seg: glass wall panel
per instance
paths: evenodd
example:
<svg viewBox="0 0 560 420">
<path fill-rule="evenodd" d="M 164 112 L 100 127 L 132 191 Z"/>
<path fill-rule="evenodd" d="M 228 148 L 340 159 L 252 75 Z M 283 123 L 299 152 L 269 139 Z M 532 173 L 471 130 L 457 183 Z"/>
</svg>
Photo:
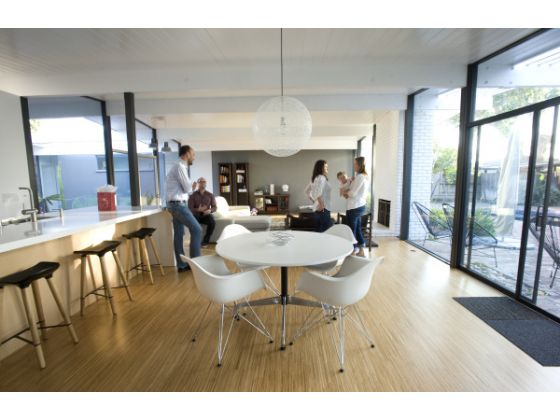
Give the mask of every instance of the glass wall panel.
<svg viewBox="0 0 560 420">
<path fill-rule="evenodd" d="M 450 259 L 457 165 L 457 152 L 459 140 L 459 120 L 461 96 L 461 89 L 448 90 L 430 89 L 415 96 L 414 100 L 413 127 L 413 137 L 411 195 L 411 204 L 409 222 L 409 239 L 446 260 Z"/>
<path fill-rule="evenodd" d="M 560 29 L 553 29 L 480 64 L 477 73 L 476 105 L 475 120 L 514 110 L 529 105 L 560 96 Z"/>
<path fill-rule="evenodd" d="M 560 292 L 557 279 L 559 273 L 558 266 L 560 258 L 560 145 L 558 139 L 558 121 L 556 121 L 556 135 L 552 136 L 554 128 L 554 118 L 558 119 L 558 114 L 555 115 L 555 108 L 547 108 L 540 113 L 539 126 L 537 161 L 533 186 L 528 243 L 521 293 L 523 298 L 555 315 L 560 316 Z"/>
<path fill-rule="evenodd" d="M 100 101 L 82 97 L 33 97 L 28 99 L 32 142 L 39 197 L 38 207 L 43 213 L 61 208 L 68 209 L 93 206 L 97 205 L 96 188 L 107 183 L 107 177 L 104 162 L 105 151 L 103 126 Z"/>
<path fill-rule="evenodd" d="M 128 147 L 126 129 L 126 122 L 124 116 L 111 116 L 111 122 L 112 142 L 115 173 L 115 184 L 117 187 L 117 206 L 131 206 L 131 201 L 130 176 L 128 157 Z"/>
<path fill-rule="evenodd" d="M 473 128 L 473 142 L 467 216 L 466 225 L 466 243 L 463 262 L 464 266 L 508 290 L 515 292 L 516 286 L 520 250 L 529 157 L 531 149 L 532 125 L 533 114 L 530 113 Z"/>
<path fill-rule="evenodd" d="M 141 205 L 156 205 L 156 187 L 157 183 L 156 170 L 156 159 L 154 155 L 154 149 L 150 148 L 150 145 L 152 137 L 152 129 L 141 123 L 137 122 L 136 125 L 137 150 L 138 156 L 138 162 L 140 185 Z"/>
</svg>

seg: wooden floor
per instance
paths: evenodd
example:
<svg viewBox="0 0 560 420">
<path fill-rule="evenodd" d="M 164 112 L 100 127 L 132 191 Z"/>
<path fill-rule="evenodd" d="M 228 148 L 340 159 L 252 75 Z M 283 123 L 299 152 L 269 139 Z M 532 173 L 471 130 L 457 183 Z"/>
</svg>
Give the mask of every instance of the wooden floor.
<svg viewBox="0 0 560 420">
<path fill-rule="evenodd" d="M 382 239 L 374 254 L 386 256 L 384 264 L 380 266 L 369 294 L 361 304 L 366 323 L 376 342 L 376 348 L 372 350 L 348 323 L 347 332 L 346 371 L 339 374 L 335 350 L 329 336 L 332 325 L 322 325 L 309 333 L 283 352 L 243 322 L 235 323 L 230 344 L 221 368 L 216 367 L 216 349 L 218 306 L 213 307 L 209 326 L 204 329 L 196 344 L 191 342 L 191 334 L 208 302 L 197 293 L 191 273 L 170 273 L 164 277 L 157 276 L 152 287 L 147 278 L 133 281 L 134 302 L 128 302 L 124 290 L 116 290 L 119 315 L 113 320 L 107 304 L 102 300 L 87 307 L 84 317 L 75 316 L 73 320 L 81 342 L 74 346 L 64 329 L 53 330 L 44 348 L 48 367 L 41 371 L 38 367 L 32 346 L 28 346 L 0 362 L 0 391 L 351 391 L 467 391 L 560 390 L 560 368 L 544 368 L 453 300 L 454 296 L 487 296 L 500 295 L 495 290 L 396 239 Z M 279 336 L 280 307 L 258 308 L 264 322 Z M 288 333 L 292 334 L 310 309 L 298 307 L 288 307 Z M 290 277 L 292 286 L 299 270 L 291 270 Z M 278 279 L 280 271 L 271 269 L 271 277 Z"/>
</svg>

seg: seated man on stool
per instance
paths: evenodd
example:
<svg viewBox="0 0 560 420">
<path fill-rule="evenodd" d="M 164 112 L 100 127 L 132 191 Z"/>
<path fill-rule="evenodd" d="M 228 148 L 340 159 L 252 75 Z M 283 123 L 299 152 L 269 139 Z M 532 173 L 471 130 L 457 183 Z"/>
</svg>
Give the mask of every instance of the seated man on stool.
<svg viewBox="0 0 560 420">
<path fill-rule="evenodd" d="M 212 213 L 214 213 L 217 209 L 216 201 L 214 195 L 210 192 L 206 190 L 207 181 L 202 177 L 197 180 L 198 188 L 189 198 L 188 205 L 192 213 L 199 223 L 207 225 L 206 233 L 202 241 L 202 246 L 208 246 L 210 238 L 215 228 L 215 221 Z"/>
</svg>

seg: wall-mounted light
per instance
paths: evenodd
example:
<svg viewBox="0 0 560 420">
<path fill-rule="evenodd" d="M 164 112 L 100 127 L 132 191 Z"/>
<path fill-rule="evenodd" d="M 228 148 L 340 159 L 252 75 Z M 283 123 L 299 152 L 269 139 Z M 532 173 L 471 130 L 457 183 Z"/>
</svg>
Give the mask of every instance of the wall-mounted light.
<svg viewBox="0 0 560 420">
<path fill-rule="evenodd" d="M 165 141 L 164 144 L 164 145 L 161 150 L 161 152 L 167 153 L 172 152 L 172 150 L 169 146 L 169 142 Z"/>
</svg>

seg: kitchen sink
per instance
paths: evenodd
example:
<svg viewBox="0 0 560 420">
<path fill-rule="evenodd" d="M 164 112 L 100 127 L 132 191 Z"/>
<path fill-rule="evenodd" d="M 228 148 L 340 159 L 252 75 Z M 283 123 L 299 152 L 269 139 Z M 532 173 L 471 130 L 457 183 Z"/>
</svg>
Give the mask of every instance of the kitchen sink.
<svg viewBox="0 0 560 420">
<path fill-rule="evenodd" d="M 18 224 L 31 221 L 31 216 L 27 215 L 22 215 L 3 219 L 0 220 L 0 225 L 5 226 L 12 224 Z M 37 214 L 37 219 L 42 220 L 54 218 L 59 217 L 59 213 L 43 213 L 41 214 Z"/>
</svg>

